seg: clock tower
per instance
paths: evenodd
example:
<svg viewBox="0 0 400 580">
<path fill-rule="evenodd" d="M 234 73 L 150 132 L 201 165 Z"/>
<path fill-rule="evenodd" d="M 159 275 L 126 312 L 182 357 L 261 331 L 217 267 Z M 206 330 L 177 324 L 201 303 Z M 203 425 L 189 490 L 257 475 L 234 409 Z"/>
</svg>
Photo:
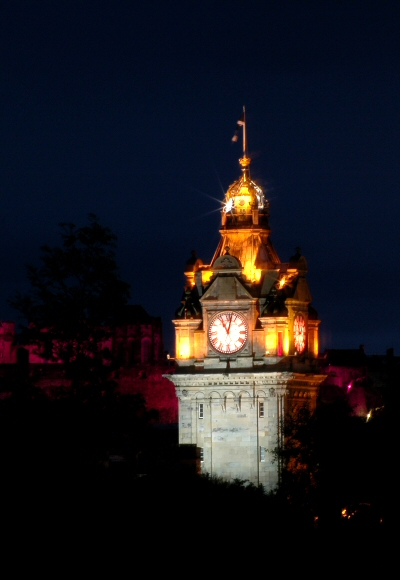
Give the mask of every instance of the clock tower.
<svg viewBox="0 0 400 580">
<path fill-rule="evenodd" d="M 166 376 L 174 383 L 179 401 L 179 444 L 195 445 L 200 449 L 201 471 L 227 480 L 240 479 L 262 486 L 268 491 L 273 490 L 279 482 L 279 465 L 274 459 L 274 450 L 283 444 L 281 428 L 286 414 L 300 405 L 315 406 L 318 388 L 326 377 L 317 371 L 319 318 L 311 303 L 312 299 L 306 278 L 307 263 L 299 247 L 287 263 L 282 263 L 271 241 L 269 221 L 269 204 L 262 190 L 250 177 L 250 160 L 246 150 L 246 129 L 244 113 L 240 125 L 243 129 L 243 157 L 239 160 L 242 175 L 227 190 L 221 212 L 221 238 L 210 264 L 206 265 L 193 252 L 185 267 L 186 284 L 182 301 L 173 321 L 176 335 L 176 368 L 174 374 Z"/>
</svg>

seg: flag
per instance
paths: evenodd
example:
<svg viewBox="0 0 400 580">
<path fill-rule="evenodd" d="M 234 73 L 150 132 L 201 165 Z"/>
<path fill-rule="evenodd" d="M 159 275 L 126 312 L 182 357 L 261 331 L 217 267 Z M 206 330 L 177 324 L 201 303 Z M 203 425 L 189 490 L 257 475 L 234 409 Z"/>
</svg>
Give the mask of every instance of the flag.
<svg viewBox="0 0 400 580">
<path fill-rule="evenodd" d="M 244 112 L 243 112 L 240 118 L 237 122 L 236 128 L 233 138 L 232 136 L 232 141 L 235 142 L 239 141 L 238 140 L 240 128 L 245 125 L 244 114 Z"/>
</svg>

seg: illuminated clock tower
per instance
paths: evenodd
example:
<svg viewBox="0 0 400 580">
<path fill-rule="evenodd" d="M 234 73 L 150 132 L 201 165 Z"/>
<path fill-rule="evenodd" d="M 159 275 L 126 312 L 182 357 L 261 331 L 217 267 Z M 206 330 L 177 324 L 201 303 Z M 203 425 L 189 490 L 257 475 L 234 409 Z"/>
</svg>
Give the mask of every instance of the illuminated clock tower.
<svg viewBox="0 0 400 580">
<path fill-rule="evenodd" d="M 268 491 L 276 488 L 279 478 L 279 464 L 274 460 L 274 450 L 282 444 L 282 423 L 286 413 L 301 405 L 315 406 L 318 387 L 326 377 L 317 372 L 319 319 L 311 303 L 311 296 L 306 278 L 307 263 L 299 247 L 287 263 L 281 262 L 270 238 L 269 204 L 261 188 L 250 178 L 250 159 L 246 150 L 246 128 L 244 113 L 240 124 L 243 128 L 243 157 L 239 160 L 242 174 L 227 190 L 221 214 L 221 239 L 210 264 L 206 265 L 193 253 L 185 268 L 186 284 L 181 306 L 173 319 L 176 335 L 176 372 L 166 376 L 174 383 L 179 401 L 179 443 L 195 445 L 200 449 L 201 471 L 227 480 L 242 479 L 263 487 Z"/>
</svg>

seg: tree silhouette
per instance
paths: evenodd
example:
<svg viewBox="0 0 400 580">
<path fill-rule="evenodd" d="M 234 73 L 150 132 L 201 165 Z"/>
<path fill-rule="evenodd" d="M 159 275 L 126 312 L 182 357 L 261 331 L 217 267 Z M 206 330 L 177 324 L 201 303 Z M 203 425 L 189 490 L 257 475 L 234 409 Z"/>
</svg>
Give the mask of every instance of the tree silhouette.
<svg viewBox="0 0 400 580">
<path fill-rule="evenodd" d="M 280 459 L 283 466 L 280 488 L 278 494 L 297 512 L 299 520 L 311 522 L 314 518 L 320 528 L 332 528 L 343 524 L 342 514 L 348 506 L 367 505 L 380 510 L 379 500 L 374 483 L 376 479 L 385 479 L 385 471 L 381 463 L 371 463 L 371 453 L 374 449 L 377 456 L 382 453 L 384 446 L 378 451 L 382 425 L 374 421 L 370 423 L 364 418 L 354 415 L 352 409 L 344 399 L 328 403 L 319 403 L 313 413 L 305 407 L 286 417 L 284 427 L 285 442 L 283 447 L 275 450 L 276 459 Z"/>
<path fill-rule="evenodd" d="M 10 305 L 18 311 L 23 319 L 19 336 L 20 343 L 34 345 L 38 354 L 46 360 L 65 363 L 68 375 L 73 379 L 74 384 L 101 384 L 107 379 L 112 361 L 112 354 L 107 347 L 107 339 L 111 336 L 113 327 L 129 297 L 129 284 L 121 280 L 115 256 L 117 238 L 108 227 L 101 226 L 95 214 L 89 214 L 89 224 L 78 229 L 74 223 L 60 223 L 62 243 L 60 247 L 41 246 L 41 266 L 26 265 L 31 289 L 25 294 L 18 293 L 9 300 Z"/>
</svg>

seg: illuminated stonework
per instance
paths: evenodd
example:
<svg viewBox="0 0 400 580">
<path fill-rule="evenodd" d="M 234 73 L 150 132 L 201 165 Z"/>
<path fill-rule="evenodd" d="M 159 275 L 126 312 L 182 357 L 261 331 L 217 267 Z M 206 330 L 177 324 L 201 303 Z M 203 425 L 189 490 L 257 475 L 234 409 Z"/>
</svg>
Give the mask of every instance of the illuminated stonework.
<svg viewBox="0 0 400 580">
<path fill-rule="evenodd" d="M 274 489 L 278 481 L 278 467 L 269 451 L 283 442 L 282 427 L 286 409 L 304 404 L 312 408 L 315 404 L 318 387 L 326 376 L 317 374 L 310 360 L 318 357 L 318 321 L 316 312 L 311 306 L 311 296 L 306 278 L 308 264 L 298 248 L 288 262 L 282 263 L 270 239 L 269 204 L 262 189 L 250 178 L 251 161 L 244 148 L 244 153 L 240 161 L 242 176 L 227 189 L 221 212 L 221 238 L 212 260 L 207 265 L 193 256 L 187 261 L 185 290 L 173 321 L 176 333 L 176 374 L 167 376 L 175 385 L 179 403 L 179 443 L 200 447 L 201 471 L 227 479 L 245 479 L 268 490 Z"/>
<path fill-rule="evenodd" d="M 190 341 L 188 336 L 186 337 L 181 337 L 179 341 L 178 348 L 178 355 L 179 359 L 189 359 L 190 357 Z"/>
<path fill-rule="evenodd" d="M 265 373 L 239 372 L 233 377 L 221 373 L 190 375 L 186 374 L 166 375 L 174 384 L 179 402 L 179 445 L 196 445 L 203 451 L 202 472 L 217 476 L 229 481 L 236 479 L 248 480 L 262 486 L 267 490 L 272 490 L 277 486 L 278 480 L 277 464 L 273 460 L 272 451 L 280 437 L 279 427 L 283 419 L 288 385 L 293 377 L 292 373 Z"/>
<path fill-rule="evenodd" d="M 210 265 L 205 264 L 199 259 L 192 258 L 190 270 L 186 271 L 187 287 L 176 320 L 177 332 L 181 335 L 179 317 L 197 320 L 187 337 L 177 340 L 176 359 L 184 362 L 207 358 L 207 329 L 201 327 L 201 320 L 205 319 L 206 300 L 204 296 L 210 287 L 215 287 L 215 280 L 219 272 L 214 269 L 217 262 L 226 254 L 236 258 L 239 265 L 235 275 L 258 301 L 257 314 L 264 337 L 258 332 L 251 335 L 251 329 L 257 318 L 249 320 L 250 349 L 256 357 L 280 357 L 306 354 L 311 357 L 318 357 L 319 340 L 318 335 L 319 322 L 313 309 L 311 317 L 308 311 L 312 300 L 306 279 L 307 263 L 297 247 L 297 254 L 287 263 L 282 263 L 270 239 L 269 214 L 269 204 L 262 190 L 250 177 L 251 158 L 245 153 L 240 160 L 243 175 L 227 189 L 221 212 L 222 220 L 221 239 Z M 229 345 L 231 355 L 240 351 L 239 345 L 234 347 Z M 229 354 L 220 346 L 213 349 L 224 354 Z M 302 315 L 296 318 L 300 310 Z"/>
</svg>

